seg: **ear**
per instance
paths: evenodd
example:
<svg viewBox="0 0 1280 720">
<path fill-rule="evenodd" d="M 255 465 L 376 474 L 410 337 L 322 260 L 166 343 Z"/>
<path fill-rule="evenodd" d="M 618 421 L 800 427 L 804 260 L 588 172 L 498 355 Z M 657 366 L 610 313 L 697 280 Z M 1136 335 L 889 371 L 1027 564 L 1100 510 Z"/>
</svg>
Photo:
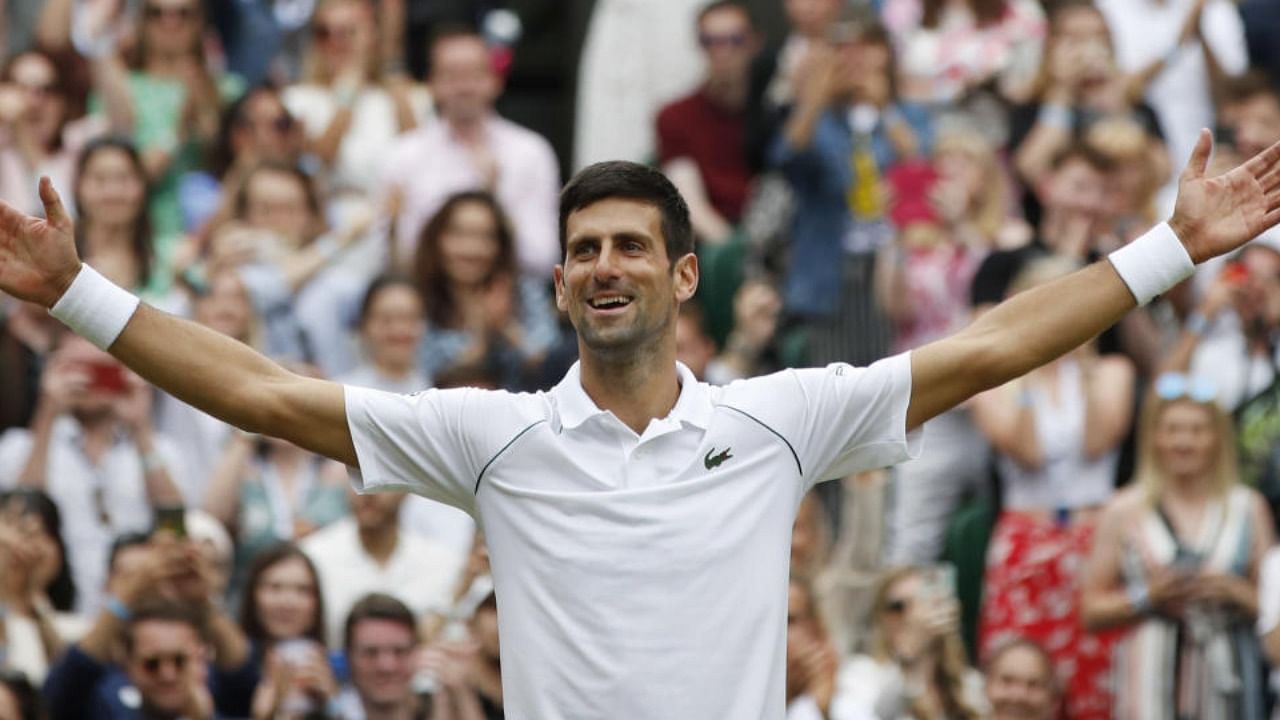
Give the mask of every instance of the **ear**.
<svg viewBox="0 0 1280 720">
<path fill-rule="evenodd" d="M 563 279 L 563 266 L 558 264 L 553 269 L 553 276 L 556 306 L 560 312 L 568 312 L 568 302 L 564 288 Z"/>
<path fill-rule="evenodd" d="M 688 253 L 678 259 L 673 270 L 673 282 L 677 301 L 681 303 L 688 301 L 694 296 L 698 285 L 699 275 L 698 257 L 693 253 Z"/>
</svg>

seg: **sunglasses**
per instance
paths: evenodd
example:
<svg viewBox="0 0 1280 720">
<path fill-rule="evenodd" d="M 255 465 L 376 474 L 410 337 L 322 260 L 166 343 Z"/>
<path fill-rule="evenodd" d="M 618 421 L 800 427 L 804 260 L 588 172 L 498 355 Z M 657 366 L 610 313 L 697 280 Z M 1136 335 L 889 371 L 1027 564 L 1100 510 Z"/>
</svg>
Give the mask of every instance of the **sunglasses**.
<svg viewBox="0 0 1280 720">
<path fill-rule="evenodd" d="M 910 601 L 903 599 L 892 599 L 887 602 L 885 606 L 885 611 L 890 614 L 897 615 L 904 614 L 910 605 Z"/>
<path fill-rule="evenodd" d="M 195 16 L 195 9 L 189 6 L 171 7 L 149 6 L 144 10 L 145 16 L 148 20 L 156 20 L 167 16 L 182 20 L 188 20 Z"/>
<path fill-rule="evenodd" d="M 142 658 L 140 664 L 144 671 L 148 674 L 153 675 L 159 672 L 162 667 L 167 664 L 172 664 L 173 668 L 178 672 L 182 672 L 189 661 L 189 656 L 184 653 L 176 653 L 168 655 L 159 655 Z"/>
<path fill-rule="evenodd" d="M 1155 382 L 1154 387 L 1155 394 L 1162 400 L 1169 401 L 1187 398 L 1199 403 L 1208 403 L 1214 401 L 1217 397 L 1216 387 L 1209 379 L 1202 377 L 1192 377 L 1182 373 L 1171 372 L 1160 375 Z"/>
<path fill-rule="evenodd" d="M 312 30 L 317 40 L 321 42 L 327 42 L 334 39 L 351 40 L 356 35 L 356 29 L 352 27 L 336 27 L 324 24 L 316 24 Z"/>
<path fill-rule="evenodd" d="M 747 35 L 742 33 L 721 34 L 701 33 L 698 36 L 699 45 L 704 49 L 710 49 L 717 46 L 736 48 L 741 48 L 746 46 L 749 39 Z"/>
</svg>

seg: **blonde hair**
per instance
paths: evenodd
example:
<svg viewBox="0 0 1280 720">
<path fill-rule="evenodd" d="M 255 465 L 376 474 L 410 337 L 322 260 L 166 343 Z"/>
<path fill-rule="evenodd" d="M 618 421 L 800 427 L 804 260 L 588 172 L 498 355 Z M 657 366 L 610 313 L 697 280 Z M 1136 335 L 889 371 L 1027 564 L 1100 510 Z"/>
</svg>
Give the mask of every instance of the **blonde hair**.
<svg viewBox="0 0 1280 720">
<path fill-rule="evenodd" d="M 952 123 L 939 129 L 934 148 L 934 157 L 943 152 L 957 152 L 979 163 L 982 169 L 982 184 L 966 214 L 972 218 L 974 226 L 989 245 L 993 244 L 1008 218 L 1010 192 L 1008 180 L 997 161 L 995 150 L 987 139 L 978 129 L 967 124 Z"/>
<path fill-rule="evenodd" d="M 1085 134 L 1084 142 L 1112 162 L 1118 168 L 1138 163 L 1143 172 L 1142 179 L 1133 209 L 1141 219 L 1153 225 L 1157 217 L 1155 199 L 1162 183 L 1151 164 L 1152 142 L 1146 130 L 1136 119 L 1125 116 L 1114 116 L 1100 120 L 1089 127 Z"/>
<path fill-rule="evenodd" d="M 965 680 L 970 668 L 963 642 L 957 633 L 951 632 L 942 637 L 941 646 L 937 649 L 938 659 L 935 676 L 931 679 L 938 687 L 947 717 L 965 720 L 978 720 L 981 716 L 977 709 L 970 706 L 965 697 Z M 923 575 L 924 568 L 916 566 L 902 566 L 886 570 L 882 575 L 872 605 L 871 632 L 868 644 L 869 654 L 880 662 L 896 660 L 883 626 L 883 618 L 888 609 L 890 590 L 903 580 Z M 912 717 L 925 717 L 913 703 Z"/>
<path fill-rule="evenodd" d="M 1217 439 L 1216 457 L 1211 478 L 1211 489 L 1216 496 L 1224 496 L 1239 480 L 1233 421 L 1213 400 L 1201 402 L 1186 395 L 1171 399 L 1160 398 L 1153 390 L 1148 393 L 1142 412 L 1137 448 L 1137 466 L 1134 478 L 1135 484 L 1142 489 L 1147 500 L 1153 505 L 1159 501 L 1165 487 L 1167 476 L 1159 466 L 1154 439 L 1157 424 L 1167 409 L 1175 405 L 1183 404 L 1197 407 L 1210 414 Z"/>
<path fill-rule="evenodd" d="M 346 4 L 357 6 L 367 19 L 370 34 L 368 47 L 363 50 L 365 54 L 363 60 L 365 81 L 372 84 L 380 84 L 382 77 L 382 61 L 378 52 L 380 37 L 378 15 L 369 0 L 321 0 L 313 12 L 313 24 L 330 8 Z M 324 85 L 333 81 L 337 77 L 331 73 L 327 75 L 321 71 L 321 63 L 316 48 L 316 43 L 314 39 L 307 46 L 303 64 L 302 76 L 307 82 Z"/>
</svg>

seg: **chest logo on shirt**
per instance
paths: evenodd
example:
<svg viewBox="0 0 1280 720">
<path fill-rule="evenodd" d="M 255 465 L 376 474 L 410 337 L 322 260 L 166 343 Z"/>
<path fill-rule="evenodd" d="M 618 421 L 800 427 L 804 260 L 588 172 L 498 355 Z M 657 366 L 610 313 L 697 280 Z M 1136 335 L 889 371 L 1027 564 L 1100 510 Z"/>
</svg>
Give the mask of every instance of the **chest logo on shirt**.
<svg viewBox="0 0 1280 720">
<path fill-rule="evenodd" d="M 733 457 L 730 453 L 731 448 L 727 448 L 723 451 L 713 456 L 717 449 L 713 447 L 704 458 L 704 464 L 707 470 L 712 470 Z"/>
</svg>

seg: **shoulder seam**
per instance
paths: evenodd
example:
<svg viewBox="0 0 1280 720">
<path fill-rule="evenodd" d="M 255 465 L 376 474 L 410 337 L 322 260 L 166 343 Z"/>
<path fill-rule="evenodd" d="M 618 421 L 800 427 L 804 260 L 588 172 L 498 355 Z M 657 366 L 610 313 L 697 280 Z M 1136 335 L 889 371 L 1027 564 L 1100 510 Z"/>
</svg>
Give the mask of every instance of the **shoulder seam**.
<svg viewBox="0 0 1280 720">
<path fill-rule="evenodd" d="M 783 442 L 791 454 L 795 463 L 800 477 L 804 478 L 804 472 L 800 460 L 796 451 L 790 442 L 779 432 L 753 415 L 741 409 L 731 405 L 720 403 L 712 405 L 715 407 L 722 407 L 726 409 L 734 411 L 749 419 L 767 430 Z"/>
<path fill-rule="evenodd" d="M 480 484 L 485 473 L 492 464 L 508 449 L 518 440 L 530 430 L 540 424 L 547 422 L 547 419 L 540 419 L 526 426 L 515 435 L 485 463 L 477 477 L 473 492 L 473 495 L 478 494 Z"/>
</svg>

